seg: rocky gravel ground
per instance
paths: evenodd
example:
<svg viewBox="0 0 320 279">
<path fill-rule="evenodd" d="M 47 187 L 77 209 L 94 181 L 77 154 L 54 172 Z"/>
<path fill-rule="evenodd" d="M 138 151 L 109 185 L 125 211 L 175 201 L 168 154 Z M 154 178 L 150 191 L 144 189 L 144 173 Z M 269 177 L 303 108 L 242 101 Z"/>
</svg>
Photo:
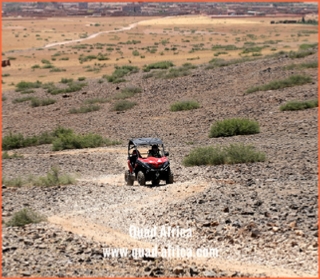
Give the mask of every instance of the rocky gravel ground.
<svg viewBox="0 0 320 279">
<path fill-rule="evenodd" d="M 48 217 L 48 221 L 19 228 L 3 227 L 3 276 L 92 276 L 123 277 L 132 276 L 235 277 L 318 276 L 318 171 L 317 108 L 302 111 L 280 112 L 280 105 L 291 100 L 307 100 L 317 98 L 318 88 L 317 69 L 284 70 L 283 66 L 317 60 L 317 55 L 295 60 L 285 56 L 264 59 L 208 70 L 202 67 L 193 70 L 190 76 L 167 80 L 142 78 L 142 72 L 127 77 L 128 82 L 117 85 L 90 80 L 87 87 L 64 98 L 58 94 L 56 104 L 45 107 L 32 108 L 26 103 L 13 104 L 12 100 L 22 95 L 14 91 L 2 92 L 8 98 L 3 104 L 3 135 L 14 132 L 30 135 L 52 130 L 59 125 L 73 129 L 79 133 L 93 132 L 123 142 L 119 145 L 101 148 L 52 152 L 51 144 L 14 150 L 25 157 L 18 159 L 7 159 L 2 162 L 4 178 L 25 177 L 32 175 L 44 175 L 53 166 L 59 166 L 61 172 L 76 175 L 78 179 L 76 185 L 43 188 L 35 187 L 2 187 L 2 215 L 5 223 L 17 211 L 25 207 L 30 207 Z M 156 187 L 125 186 L 123 175 L 126 165 L 126 142 L 129 137 L 158 136 L 163 139 L 170 154 L 172 169 L 175 175 L 175 184 Z M 225 145 L 236 142 L 251 144 L 267 154 L 267 160 L 261 163 L 212 166 L 184 167 L 181 161 L 194 147 L 218 144 Z M 158 245 L 159 250 L 170 246 L 195 249 L 209 247 L 216 248 L 219 253 L 217 257 L 172 259 L 161 257 L 134 258 L 130 257 L 104 258 L 102 247 L 152 247 Z M 80 106 L 85 99 L 97 97 L 111 97 L 121 89 L 128 85 L 140 86 L 144 91 L 133 98 L 139 105 L 122 113 L 111 111 L 111 103 L 102 104 L 102 110 L 85 114 L 69 114 L 69 109 Z M 208 137 L 209 128 L 215 121 L 233 117 L 245 117 L 258 120 L 261 132 L 255 135 L 213 139 Z M 245 89 L 302 72 L 312 77 L 313 83 L 294 87 L 244 95 Z M 168 227 L 192 229 L 192 237 L 148 237 L 136 239 L 129 236 L 129 228 L 132 224 L 140 228 Z M 181 99 L 195 99 L 202 105 L 197 111 L 169 112 L 170 104 Z M 41 97 L 48 95 L 39 89 L 34 95 Z"/>
</svg>

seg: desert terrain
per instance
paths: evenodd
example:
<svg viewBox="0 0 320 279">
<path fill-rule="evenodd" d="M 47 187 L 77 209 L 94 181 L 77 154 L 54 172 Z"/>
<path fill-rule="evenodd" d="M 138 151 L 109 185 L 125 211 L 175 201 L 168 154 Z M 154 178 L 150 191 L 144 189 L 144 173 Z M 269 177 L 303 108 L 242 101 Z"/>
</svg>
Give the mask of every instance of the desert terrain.
<svg viewBox="0 0 320 279">
<path fill-rule="evenodd" d="M 9 154 L 18 154 L 17 158 L 2 159 L 2 181 L 44 175 L 54 166 L 77 178 L 74 184 L 49 187 L 30 185 L 22 186 L 2 185 L 2 277 L 250 277 L 318 277 L 318 108 L 294 111 L 280 111 L 280 106 L 292 100 L 303 101 L 318 98 L 318 68 L 304 68 L 296 65 L 318 62 L 317 26 L 299 25 L 270 25 L 270 18 L 240 19 L 177 18 L 130 18 L 107 19 L 99 18 L 75 18 L 58 20 L 7 20 L 2 21 L 3 35 L 3 59 L 13 56 L 10 67 L 2 68 L 2 137 L 18 132 L 26 137 L 52 131 L 59 126 L 71 129 L 80 134 L 96 133 L 106 138 L 117 141 L 116 145 L 93 148 L 52 151 L 52 143 L 10 150 Z M 127 140 L 136 137 L 161 137 L 168 151 L 175 182 L 166 186 L 163 181 L 156 187 L 134 185 L 128 187 L 124 180 L 124 173 L 127 168 Z M 183 160 L 194 148 L 206 146 L 227 145 L 231 143 L 250 144 L 267 155 L 266 161 L 254 163 L 184 167 Z M 171 246 L 187 249 L 216 248 L 219 254 L 213 257 L 105 257 L 103 248 L 153 248 L 156 244 L 159 249 L 167 249 Z M 217 120 L 240 117 L 256 120 L 260 126 L 260 134 L 229 137 L 209 138 L 209 129 Z M 20 94 L 16 86 L 20 81 L 45 83 L 53 82 L 62 88 L 61 78 L 76 79 L 84 77 L 85 86 L 74 92 L 53 95 L 44 87 L 34 89 L 34 93 Z M 186 75 L 173 78 L 146 77 L 142 69 L 144 65 L 165 60 L 172 61 L 177 68 L 187 62 L 195 66 Z M 131 225 L 142 228 L 165 227 L 192 228 L 192 237 L 160 237 L 136 239 L 128 233 Z M 26 206 L 47 217 L 47 221 L 22 227 L 9 227 L 5 224 L 15 213 Z M 281 79 L 285 79 L 293 75 L 303 75 L 312 78 L 307 84 L 246 94 L 247 89 Z M 121 90 L 129 87 L 138 87 L 142 91 L 127 100 L 137 103 L 132 109 L 114 112 L 115 97 Z M 111 75 L 115 67 L 124 65 L 138 66 L 139 71 L 124 76 L 125 81 L 120 83 L 108 82 L 102 75 Z M 193 110 L 172 112 L 169 105 L 182 100 L 196 100 L 201 106 Z M 72 108 L 78 108 L 90 99 L 104 99 L 98 110 L 85 113 L 71 113 Z M 46 47 L 50 44 L 76 40 L 84 33 L 88 35 L 127 27 L 136 24 L 129 30 L 102 34 L 89 40 Z M 29 101 L 17 102 L 16 99 L 27 96 L 56 99 L 51 105 L 32 107 Z M 102 61 L 93 60 L 80 62 L 79 55 L 98 55 L 99 52 L 108 53 L 108 60 Z M 213 58 L 228 60 L 245 58 L 232 64 L 209 67 Z M 66 69 L 61 72 L 50 72 L 50 68 L 42 68 L 42 59 L 49 60 L 55 67 Z M 289 54 L 303 50 L 301 45 L 308 45 L 309 54 L 301 58 Z M 233 45 L 231 50 L 213 47 L 218 45 Z M 152 45 L 158 47 L 155 53 L 148 51 Z M 132 55 L 133 50 L 139 51 L 139 56 Z M 77 49 L 71 47 L 88 44 Z M 248 52 L 249 46 L 257 49 Z M 87 72 L 90 67 L 99 69 Z M 132 40 L 142 41 L 132 45 Z M 130 44 L 118 44 L 131 40 Z M 58 60 L 66 56 L 69 60 Z"/>
<path fill-rule="evenodd" d="M 141 67 L 146 64 L 166 60 L 170 60 L 178 66 L 188 62 L 198 65 L 206 63 L 214 57 L 226 59 L 237 58 L 252 54 L 242 53 L 243 49 L 238 49 L 253 42 L 261 48 L 258 52 L 262 55 L 270 54 L 281 51 L 297 50 L 300 44 L 318 42 L 317 26 L 281 24 L 270 24 L 271 21 L 278 21 L 282 18 L 264 17 L 260 18 L 220 19 L 203 16 L 178 16 L 180 17 L 151 18 L 147 17 L 91 18 L 86 17 L 78 18 L 50 18 L 46 19 L 3 18 L 2 27 L 2 53 L 3 59 L 12 59 L 11 67 L 6 69 L 2 85 L 3 90 L 11 89 L 22 80 L 32 82 L 36 81 L 47 82 L 51 81 L 58 82 L 66 76 L 76 79 L 83 76 L 96 78 L 113 72 L 115 67 L 129 64 Z M 212 46 L 227 45 L 234 47 L 226 52 Z M 104 60 L 82 58 L 100 54 Z M 42 60 L 49 60 L 53 68 L 44 67 Z M 289 20 L 293 18 L 283 18 Z"/>
</svg>

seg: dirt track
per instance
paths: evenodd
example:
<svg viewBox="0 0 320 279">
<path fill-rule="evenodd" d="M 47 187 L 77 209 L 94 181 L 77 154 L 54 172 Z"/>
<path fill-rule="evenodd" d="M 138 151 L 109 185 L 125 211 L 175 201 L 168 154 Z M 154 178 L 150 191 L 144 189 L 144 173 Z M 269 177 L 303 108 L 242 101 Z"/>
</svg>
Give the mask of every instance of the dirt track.
<svg viewBox="0 0 320 279">
<path fill-rule="evenodd" d="M 314 79 L 312 84 L 278 90 L 243 95 L 244 91 L 251 86 L 286 77 L 302 70 L 283 70 L 282 66 L 317 59 L 316 55 L 301 60 L 293 61 L 287 57 L 259 60 L 212 70 L 195 69 L 190 76 L 171 80 L 141 79 L 142 73 L 135 74 L 127 78 L 127 83 L 118 85 L 121 89 L 127 85 L 140 86 L 144 91 L 135 98 L 140 102 L 134 109 L 122 113 L 110 112 L 110 103 L 103 104 L 101 110 L 83 115 L 72 115 L 67 112 L 72 107 L 79 106 L 86 98 L 101 97 L 110 97 L 117 92 L 116 85 L 105 83 L 101 85 L 95 80 L 90 81 L 88 86 L 79 92 L 71 93 L 67 100 L 57 95 L 57 103 L 46 107 L 30 108 L 27 103 L 11 104 L 13 99 L 19 97 L 21 93 L 3 92 L 7 98 L 3 107 L 3 134 L 19 131 L 25 135 L 52 130 L 59 124 L 79 132 L 95 132 L 123 142 L 120 146 L 93 149 L 52 152 L 49 145 L 14 150 L 25 155 L 23 159 L 3 160 L 3 173 L 6 178 L 30 175 L 43 175 L 54 165 L 58 165 L 62 171 L 77 174 L 79 178 L 77 185 L 46 188 L 16 188 L 4 187 L 3 192 L 3 216 L 5 221 L 17 210 L 29 206 L 49 217 L 49 223 L 28 226 L 23 229 L 3 228 L 3 268 L 4 276 L 122 276 L 248 276 L 297 277 L 317 275 L 318 235 L 317 217 L 318 213 L 317 194 L 317 109 L 293 112 L 279 112 L 280 104 L 294 99 L 305 100 L 317 98 L 317 70 L 311 69 L 303 71 Z M 154 136 L 161 136 L 169 150 L 176 183 L 172 185 L 161 185 L 155 188 L 125 185 L 123 175 L 126 165 L 126 140 L 130 137 Z M 182 167 L 182 160 L 194 147 L 215 144 L 227 144 L 235 142 L 251 143 L 267 154 L 267 161 L 262 163 L 219 166 Z M 112 258 L 103 258 L 101 247 L 151 247 L 156 244 L 160 247 L 167 247 L 168 243 L 187 248 L 213 247 L 219 249 L 219 256 L 210 260 L 198 258 L 187 260 Z M 260 121 L 261 132 L 257 135 L 212 139 L 208 139 L 208 130 L 214 121 L 231 117 L 248 117 Z M 166 226 L 192 227 L 191 239 L 177 238 L 133 239 L 128 236 L 130 224 L 146 228 Z M 201 108 L 191 112 L 169 112 L 169 106 L 173 101 L 195 97 L 201 104 Z M 39 90 L 35 95 L 43 97 L 47 94 Z"/>
</svg>

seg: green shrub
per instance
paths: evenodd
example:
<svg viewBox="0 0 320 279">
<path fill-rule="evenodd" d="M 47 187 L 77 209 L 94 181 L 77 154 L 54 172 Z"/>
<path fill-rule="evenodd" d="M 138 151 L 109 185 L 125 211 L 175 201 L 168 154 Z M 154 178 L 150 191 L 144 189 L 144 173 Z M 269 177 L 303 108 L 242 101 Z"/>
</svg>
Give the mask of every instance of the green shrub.
<svg viewBox="0 0 320 279">
<path fill-rule="evenodd" d="M 40 65 L 36 64 L 37 65 L 34 65 L 30 68 L 35 69 L 41 68 L 40 67 Z"/>
<path fill-rule="evenodd" d="M 260 162 L 265 161 L 266 157 L 264 153 L 256 151 L 254 147 L 250 145 L 245 145 L 241 143 L 239 144 L 231 144 L 225 147 L 219 146 L 199 147 L 191 151 L 189 155 L 183 159 L 183 166 L 192 166 L 209 165 L 232 164 L 247 163 Z"/>
<path fill-rule="evenodd" d="M 18 177 L 10 179 L 3 178 L 2 181 L 3 184 L 9 187 L 22 187 L 24 183 L 24 182 L 21 177 Z"/>
<path fill-rule="evenodd" d="M 33 178 L 31 179 L 31 183 L 35 186 L 43 186 L 48 187 L 53 186 L 64 185 L 75 184 L 76 181 L 75 178 L 70 175 L 66 174 L 64 174 L 60 175 L 60 169 L 56 167 L 52 167 L 50 172 L 48 172 L 46 176 L 42 176 L 37 178 Z"/>
<path fill-rule="evenodd" d="M 14 213 L 12 217 L 6 224 L 8 226 L 24 226 L 31 223 L 38 223 L 46 220 L 46 217 L 43 216 L 37 213 L 33 210 L 29 208 L 23 208 L 23 209 L 19 211 Z"/>
<path fill-rule="evenodd" d="M 53 67 L 52 68 L 50 71 L 51 72 L 65 72 L 66 70 L 67 69 Z"/>
<path fill-rule="evenodd" d="M 235 50 L 240 49 L 234 45 L 213 45 L 212 48 L 212 50 Z"/>
<path fill-rule="evenodd" d="M 115 111 L 122 111 L 130 109 L 136 105 L 136 103 L 135 102 L 131 102 L 126 100 L 121 100 L 117 102 L 113 105 L 112 110 Z"/>
<path fill-rule="evenodd" d="M 134 96 L 135 94 L 140 93 L 142 92 L 141 88 L 137 87 L 127 87 L 123 89 L 122 89 L 120 93 L 117 94 L 113 97 L 116 99 L 124 99 L 129 98 Z"/>
<path fill-rule="evenodd" d="M 100 110 L 101 107 L 97 105 L 90 105 L 86 106 L 82 106 L 78 109 L 73 108 L 69 110 L 69 112 L 74 114 L 81 113 L 86 113 Z"/>
<path fill-rule="evenodd" d="M 34 97 L 26 96 L 28 97 L 23 97 L 14 99 L 12 102 L 15 103 L 19 103 L 29 101 L 35 99 L 35 97 Z"/>
<path fill-rule="evenodd" d="M 79 91 L 85 86 L 88 84 L 86 83 L 74 82 L 71 82 L 67 83 L 67 88 L 58 88 L 52 83 L 47 83 L 42 86 L 43 88 L 47 90 L 47 92 L 53 95 L 61 94 L 66 93 L 70 93 L 74 92 Z"/>
<path fill-rule="evenodd" d="M 315 44 L 301 44 L 299 47 L 300 50 L 310 50 L 308 49 L 313 48 L 318 46 L 318 43 L 313 43 Z"/>
<path fill-rule="evenodd" d="M 238 64 L 254 60 L 254 58 L 244 57 L 244 58 L 228 60 L 229 61 L 219 58 L 213 58 L 213 59 L 209 61 L 209 65 L 204 69 L 211 69 L 219 67 L 223 67 L 235 64 Z"/>
<path fill-rule="evenodd" d="M 139 56 L 140 55 L 139 51 L 135 50 L 133 50 L 132 53 L 133 56 Z"/>
<path fill-rule="evenodd" d="M 45 106 L 53 104 L 57 101 L 56 100 L 48 98 L 46 99 L 42 99 L 34 98 L 32 99 L 31 100 L 31 105 L 32 107 Z"/>
<path fill-rule="evenodd" d="M 287 66 L 284 67 L 284 69 L 289 70 L 295 69 L 295 68 L 299 69 L 310 68 L 318 68 L 318 61 L 311 61 L 313 62 L 309 62 L 298 64 L 291 64 Z"/>
<path fill-rule="evenodd" d="M 70 79 L 66 78 L 62 78 L 60 81 L 60 83 L 66 84 L 69 83 L 73 82 L 73 80 L 71 77 Z"/>
<path fill-rule="evenodd" d="M 51 64 L 51 62 L 49 60 L 43 59 L 40 61 L 44 64 Z"/>
<path fill-rule="evenodd" d="M 177 111 L 190 110 L 199 108 L 200 106 L 198 102 L 193 100 L 185 100 L 187 101 L 183 101 L 177 102 L 171 105 L 170 108 L 171 111 Z"/>
<path fill-rule="evenodd" d="M 49 144 L 52 142 L 54 135 L 51 134 L 47 132 L 44 132 L 37 136 L 24 137 L 21 133 L 16 134 L 12 134 L 10 131 L 9 135 L 4 136 L 2 139 L 2 149 L 5 150 L 17 149 L 30 146 L 35 146 L 43 144 Z"/>
<path fill-rule="evenodd" d="M 40 81 L 32 82 L 28 82 L 22 81 L 16 84 L 16 88 L 15 91 L 18 92 L 26 92 L 28 90 L 35 88 L 39 88 L 43 85 L 42 84 Z"/>
<path fill-rule="evenodd" d="M 92 99 L 88 99 L 83 102 L 87 104 L 92 104 L 90 105 L 98 103 L 103 103 L 110 102 L 110 100 L 106 98 L 94 98 Z"/>
<path fill-rule="evenodd" d="M 118 141 L 113 141 L 106 139 L 101 140 L 101 136 L 93 134 L 83 135 L 78 135 L 74 133 L 72 129 L 69 129 L 59 126 L 52 132 L 45 132 L 37 136 L 25 137 L 21 134 L 12 134 L 12 133 L 2 138 L 2 149 L 7 150 L 16 149 L 29 146 L 34 146 L 44 144 L 53 144 L 53 150 L 61 150 L 69 148 L 78 148 L 95 147 L 102 146 L 99 144 L 107 145 L 111 145 L 118 144 Z"/>
<path fill-rule="evenodd" d="M 174 66 L 174 64 L 170 61 L 161 61 L 163 62 L 158 62 L 144 66 L 143 70 L 144 72 L 148 72 L 153 69 L 167 69 Z"/>
<path fill-rule="evenodd" d="M 107 82 L 117 83 L 125 81 L 125 79 L 123 79 L 123 77 L 129 74 L 138 72 L 139 70 L 139 68 L 135 66 L 130 66 L 126 65 L 121 67 L 116 67 L 116 69 L 112 74 L 111 76 L 103 76 L 109 81 Z"/>
<path fill-rule="evenodd" d="M 291 59 L 302 58 L 303 58 L 307 56 L 311 55 L 315 53 L 315 51 L 311 50 L 307 50 L 305 51 L 300 51 L 296 52 L 294 51 L 290 51 L 289 54 L 288 54 Z"/>
<path fill-rule="evenodd" d="M 2 139 L 2 148 L 3 150 L 7 150 L 19 148 L 25 147 L 25 140 L 22 134 L 12 134 L 10 131 L 9 135 L 4 136 Z"/>
<path fill-rule="evenodd" d="M 257 46 L 253 47 L 245 48 L 242 52 L 243 54 L 250 53 L 260 52 L 264 47 L 260 47 Z"/>
<path fill-rule="evenodd" d="M 23 158 L 23 155 L 20 155 L 16 153 L 14 153 L 11 155 L 9 155 L 7 151 L 6 151 L 2 153 L 2 159 L 10 159 Z"/>
<path fill-rule="evenodd" d="M 83 81 L 87 78 L 84 77 L 78 77 L 78 81 Z"/>
<path fill-rule="evenodd" d="M 50 64 L 46 64 L 40 68 L 45 69 L 51 69 L 55 68 L 54 65 Z"/>
<path fill-rule="evenodd" d="M 273 81 L 267 84 L 259 86 L 249 88 L 246 92 L 247 94 L 252 93 L 257 91 L 261 91 L 274 90 L 301 85 L 312 82 L 312 81 L 311 77 L 303 75 L 293 75 L 286 79 Z"/>
<path fill-rule="evenodd" d="M 302 110 L 311 108 L 318 107 L 318 100 L 311 100 L 307 101 L 292 101 L 288 102 L 285 104 L 280 106 L 280 110 L 283 111 L 287 111 Z"/>
<path fill-rule="evenodd" d="M 229 119 L 226 119 L 221 121 L 217 121 L 214 125 L 211 126 L 210 130 L 209 137 L 225 137 L 239 135 L 246 135 L 259 133 L 259 126 L 258 122 L 252 120 L 239 118 L 233 118 Z"/>
<path fill-rule="evenodd" d="M 61 136 L 53 141 L 53 151 L 63 150 L 68 149 L 73 149 L 92 148 L 109 145 L 114 145 L 119 143 L 108 139 L 104 139 L 102 136 L 95 134 L 90 133 L 85 135 L 79 135 L 72 133 L 73 134 L 68 134 Z"/>
</svg>

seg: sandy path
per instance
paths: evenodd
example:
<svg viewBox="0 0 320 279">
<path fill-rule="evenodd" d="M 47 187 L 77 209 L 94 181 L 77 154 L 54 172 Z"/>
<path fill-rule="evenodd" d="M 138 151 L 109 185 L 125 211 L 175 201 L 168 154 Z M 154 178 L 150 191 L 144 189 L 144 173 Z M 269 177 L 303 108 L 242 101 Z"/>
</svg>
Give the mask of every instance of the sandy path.
<svg viewBox="0 0 320 279">
<path fill-rule="evenodd" d="M 116 247 L 121 248 L 125 247 L 129 249 L 136 248 L 153 248 L 155 243 L 148 242 L 148 239 L 141 240 L 132 238 L 129 234 L 122 231 L 106 225 L 108 222 L 112 222 L 114 227 L 115 220 L 113 215 L 114 211 L 124 211 L 129 208 L 138 214 L 144 207 L 156 204 L 167 204 L 178 199 L 182 200 L 197 193 L 202 192 L 212 185 L 206 181 L 200 181 L 197 183 L 193 182 L 175 183 L 169 187 L 164 186 L 162 191 L 166 191 L 164 195 L 159 195 L 155 189 L 144 187 L 144 191 L 148 193 L 148 199 L 144 199 L 143 202 L 134 198 L 122 203 L 110 204 L 104 201 L 104 197 L 95 201 L 95 205 L 90 208 L 84 206 L 84 210 L 67 212 L 47 218 L 50 222 L 62 227 L 63 229 L 99 242 L 108 247 Z M 304 273 L 297 273 L 288 269 L 254 263 L 239 262 L 217 257 L 218 258 L 192 258 L 191 261 L 197 264 L 205 264 L 211 268 L 216 268 L 235 272 L 240 271 L 245 273 L 264 274 L 270 277 L 312 277 L 312 275 Z M 118 174 L 85 179 L 82 181 L 105 183 L 118 187 L 119 191 L 119 195 L 128 188 L 123 182 L 123 175 Z M 120 223 L 129 221 L 122 218 L 124 216 L 119 216 L 116 221 Z M 104 211 L 99 210 L 101 203 L 104 203 Z M 172 259 L 178 265 L 182 261 L 178 259 Z M 136 187 L 141 187 L 135 182 Z M 218 183 L 222 181 L 215 181 Z"/>
</svg>

